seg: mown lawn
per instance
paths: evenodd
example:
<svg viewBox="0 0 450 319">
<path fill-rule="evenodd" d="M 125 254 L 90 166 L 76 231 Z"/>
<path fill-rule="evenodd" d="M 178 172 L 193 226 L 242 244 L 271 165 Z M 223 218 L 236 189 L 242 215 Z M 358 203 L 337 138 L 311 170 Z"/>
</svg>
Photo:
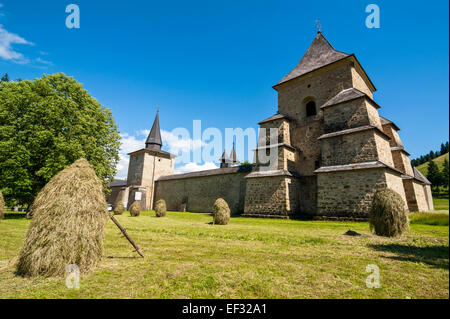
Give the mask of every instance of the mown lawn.
<svg viewBox="0 0 450 319">
<path fill-rule="evenodd" d="M 418 218 L 407 234 L 400 238 L 392 239 L 378 237 L 370 234 L 368 223 L 262 219 L 234 217 L 227 226 L 215 226 L 208 224 L 212 219 L 211 214 L 169 212 L 167 218 L 155 218 L 153 212 L 145 212 L 139 217 L 130 217 L 128 212 L 117 218 L 144 251 L 145 259 L 138 258 L 127 241 L 122 237 L 114 224 L 109 220 L 106 237 L 106 248 L 103 260 L 93 273 L 82 277 L 80 290 L 66 288 L 64 278 L 42 279 L 26 279 L 15 276 L 13 264 L 24 239 L 29 223 L 22 215 L 7 214 L 6 219 L 0 222 L 0 298 L 449 298 L 449 226 L 424 225 Z M 380 269 L 381 287 L 377 289 L 366 288 L 366 266 L 370 264 L 376 264 Z M 363 236 L 355 237 L 343 235 L 349 228 L 358 232 Z"/>
<path fill-rule="evenodd" d="M 433 197 L 433 202 L 435 211 L 436 210 L 449 210 L 449 202 L 448 195 L 446 198 L 443 194 L 441 197 Z"/>
</svg>

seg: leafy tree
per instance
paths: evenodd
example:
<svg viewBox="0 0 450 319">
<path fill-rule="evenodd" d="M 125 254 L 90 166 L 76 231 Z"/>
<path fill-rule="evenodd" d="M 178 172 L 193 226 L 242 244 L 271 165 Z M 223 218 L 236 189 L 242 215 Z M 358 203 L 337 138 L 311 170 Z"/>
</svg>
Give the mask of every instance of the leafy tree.
<svg viewBox="0 0 450 319">
<path fill-rule="evenodd" d="M 439 190 L 439 187 L 442 183 L 442 176 L 436 163 L 430 159 L 428 163 L 428 172 L 427 177 L 428 179 L 432 184 L 434 186 Z"/>
<path fill-rule="evenodd" d="M 117 127 L 114 122 L 111 111 L 103 106 L 95 99 L 73 78 L 60 73 L 51 75 L 44 75 L 41 79 L 2 83 L 0 91 L 0 186 L 9 202 L 29 205 L 42 187 L 59 171 L 81 157 L 85 157 L 93 166 L 97 174 L 104 182 L 105 187 L 114 176 L 116 171 L 115 167 L 119 159 L 118 152 L 120 145 L 120 137 Z"/>
<path fill-rule="evenodd" d="M 5 75 L 0 79 L 0 82 L 9 82 L 9 77 L 8 73 L 3 74 Z"/>
<path fill-rule="evenodd" d="M 448 188 L 449 186 L 449 162 L 446 158 L 444 161 L 442 173 L 442 185 Z"/>
</svg>

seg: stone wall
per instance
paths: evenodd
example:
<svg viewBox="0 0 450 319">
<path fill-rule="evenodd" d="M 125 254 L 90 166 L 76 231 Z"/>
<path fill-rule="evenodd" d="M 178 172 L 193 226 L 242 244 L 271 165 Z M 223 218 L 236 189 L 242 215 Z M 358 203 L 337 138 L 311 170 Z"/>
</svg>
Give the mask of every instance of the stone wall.
<svg viewBox="0 0 450 319">
<path fill-rule="evenodd" d="M 318 188 L 317 211 L 316 215 L 323 216 L 344 217 L 367 218 L 372 202 L 376 190 L 387 186 L 386 173 L 386 169 L 382 168 L 366 169 L 346 171 L 319 173 L 317 177 Z"/>
<path fill-rule="evenodd" d="M 392 155 L 394 163 L 394 167 L 406 174 L 410 176 L 414 176 L 414 173 L 408 157 L 403 151 L 404 150 L 392 150 Z"/>
<path fill-rule="evenodd" d="M 327 133 L 335 132 L 357 127 L 364 126 L 371 124 L 368 113 L 368 107 L 373 107 L 366 104 L 365 98 L 361 98 L 353 100 L 326 107 L 323 109 L 324 115 L 324 132 Z"/>
<path fill-rule="evenodd" d="M 268 217 L 272 216 L 277 217 L 287 217 L 291 215 L 295 215 L 299 213 L 300 208 L 298 200 L 299 199 L 298 195 L 300 190 L 300 186 L 298 178 L 286 176 L 282 175 L 283 176 L 269 176 L 263 177 L 247 178 L 247 185 L 246 189 L 244 214 L 247 216 L 261 216 Z"/>
<path fill-rule="evenodd" d="M 299 200 L 299 213 L 303 215 L 315 215 L 317 211 L 317 175 L 313 175 L 311 176 L 301 176 L 299 179 L 299 190 L 298 194 Z"/>
<path fill-rule="evenodd" d="M 375 135 L 375 140 L 377 147 L 378 157 L 379 161 L 380 161 L 392 167 L 394 167 L 394 163 L 393 161 L 392 154 L 388 138 L 381 132 L 377 130 L 375 130 L 376 134 Z"/>
<path fill-rule="evenodd" d="M 348 134 L 322 139 L 322 166 L 327 166 L 340 165 L 364 162 L 375 161 L 379 159 L 375 138 L 376 134 L 373 129 L 370 130 L 362 131 L 352 134 Z"/>
<path fill-rule="evenodd" d="M 106 199 L 107 203 L 113 205 L 111 206 L 115 206 L 118 200 L 120 200 L 123 202 L 127 202 L 128 200 L 128 187 L 124 186 L 112 186 L 114 187 L 110 187 L 111 192 L 110 193 L 107 197 Z M 125 208 L 126 208 L 127 204 L 124 204 Z"/>
<path fill-rule="evenodd" d="M 398 193 L 401 196 L 405 203 L 405 208 L 408 209 L 407 200 L 404 187 L 402 178 L 400 173 L 392 171 L 393 170 L 386 170 L 386 187 L 391 189 Z"/>
<path fill-rule="evenodd" d="M 361 91 L 367 95 L 371 98 L 373 98 L 373 94 L 366 82 L 363 78 L 362 71 L 359 67 L 353 66 L 351 69 L 353 83 L 353 87 Z"/>
<path fill-rule="evenodd" d="M 160 199 L 165 199 L 168 210 L 176 211 L 180 210 L 182 203 L 187 202 L 186 211 L 193 212 L 212 212 L 213 205 L 216 199 L 223 198 L 228 204 L 233 213 L 242 213 L 244 210 L 244 206 L 246 190 L 246 183 L 245 176 L 249 173 L 247 172 L 218 173 L 213 175 L 203 176 L 195 176 L 197 173 L 167 176 L 171 179 L 161 179 L 156 181 L 155 190 L 155 202 Z M 211 171 L 222 171 L 220 169 Z"/>
</svg>

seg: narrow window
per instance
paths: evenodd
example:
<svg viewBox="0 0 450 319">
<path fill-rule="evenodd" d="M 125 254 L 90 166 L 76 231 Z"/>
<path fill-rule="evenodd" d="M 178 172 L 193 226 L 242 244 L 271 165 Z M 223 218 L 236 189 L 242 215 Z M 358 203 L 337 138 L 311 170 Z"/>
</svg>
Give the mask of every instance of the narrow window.
<svg viewBox="0 0 450 319">
<path fill-rule="evenodd" d="M 316 109 L 316 105 L 314 101 L 311 101 L 306 104 L 306 115 L 307 117 L 311 116 L 315 116 L 317 113 Z"/>
</svg>

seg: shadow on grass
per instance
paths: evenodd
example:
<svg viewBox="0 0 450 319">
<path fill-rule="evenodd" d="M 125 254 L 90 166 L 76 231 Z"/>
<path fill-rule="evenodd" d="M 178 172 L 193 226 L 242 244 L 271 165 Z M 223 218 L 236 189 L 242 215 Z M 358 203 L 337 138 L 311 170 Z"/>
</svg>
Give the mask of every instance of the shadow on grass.
<svg viewBox="0 0 450 319">
<path fill-rule="evenodd" d="M 26 213 L 7 213 L 4 215 L 4 219 L 26 219 Z"/>
<path fill-rule="evenodd" d="M 378 251 L 388 252 L 396 254 L 398 256 L 393 256 L 385 257 L 395 260 L 402 261 L 417 262 L 421 262 L 432 266 L 438 268 L 449 269 L 449 246 L 433 246 L 421 247 L 397 244 L 388 244 L 386 245 L 369 245 L 369 247 L 374 249 Z"/>
</svg>

